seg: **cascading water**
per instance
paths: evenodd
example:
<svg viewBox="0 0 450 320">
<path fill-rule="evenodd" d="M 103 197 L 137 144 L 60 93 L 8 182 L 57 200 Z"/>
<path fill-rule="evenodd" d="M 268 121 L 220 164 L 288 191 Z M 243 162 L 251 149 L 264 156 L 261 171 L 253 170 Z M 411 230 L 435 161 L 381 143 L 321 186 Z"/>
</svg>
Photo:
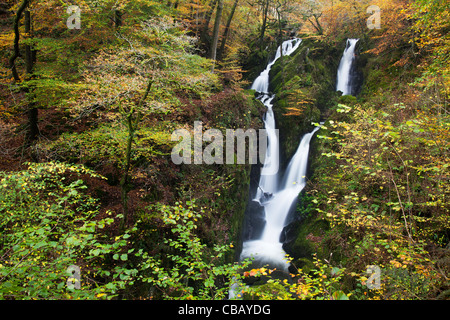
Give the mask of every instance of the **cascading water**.
<svg viewBox="0 0 450 320">
<path fill-rule="evenodd" d="M 336 90 L 341 92 L 345 95 L 352 95 L 352 87 L 351 70 L 353 62 L 355 58 L 355 50 L 356 44 L 360 39 L 347 39 L 346 48 L 341 59 L 337 75 L 337 83 Z"/>
<path fill-rule="evenodd" d="M 269 94 L 269 74 L 270 70 L 275 63 L 281 56 L 283 53 L 283 56 L 288 56 L 292 54 L 299 47 L 303 40 L 295 38 L 295 39 L 287 40 L 283 42 L 281 46 L 278 47 L 275 57 L 267 66 L 265 70 L 256 78 L 252 85 L 252 89 L 263 94 Z"/>
<path fill-rule="evenodd" d="M 291 55 L 300 45 L 302 41 L 301 39 L 295 38 L 283 42 L 281 46 L 277 48 L 277 51 L 274 59 L 268 64 L 266 68 L 255 80 L 251 88 L 261 94 L 259 100 L 265 105 L 267 109 L 264 120 L 265 129 L 268 137 L 268 141 L 263 169 L 261 173 L 261 178 L 256 197 L 259 199 L 263 194 L 263 192 L 274 193 L 277 189 L 277 184 L 278 176 L 277 176 L 279 161 L 279 149 L 277 131 L 276 133 L 275 117 L 272 108 L 273 107 L 272 102 L 274 96 L 268 93 L 269 83 L 269 73 L 272 67 L 275 63 L 282 55 L 285 56 Z"/>
<path fill-rule="evenodd" d="M 277 181 L 278 178 L 276 174 L 278 170 L 279 158 L 279 143 L 276 129 L 274 113 L 272 109 L 272 102 L 274 95 L 264 94 L 260 99 L 267 108 L 267 110 L 264 119 L 264 124 L 267 136 L 267 146 L 263 168 L 261 173 L 261 177 L 257 194 L 258 200 L 263 195 L 263 191 L 266 192 L 272 193 L 276 191 L 278 182 Z"/>
<path fill-rule="evenodd" d="M 267 108 L 264 123 L 268 138 L 268 146 L 259 184 L 254 201 L 259 201 L 264 208 L 266 222 L 261 237 L 256 240 L 244 241 L 240 259 L 252 257 L 261 264 L 267 264 L 280 270 L 287 271 L 288 265 L 285 260 L 285 255 L 280 238 L 289 211 L 306 183 L 305 179 L 310 141 L 317 128 L 303 137 L 297 151 L 290 162 L 285 173 L 284 177 L 280 177 L 278 172 L 279 158 L 279 149 L 278 138 L 276 134 L 275 119 L 272 107 L 273 96 L 268 93 L 270 69 L 281 55 L 291 55 L 301 43 L 301 39 L 293 39 L 284 42 L 278 49 L 274 60 L 269 63 L 267 67 L 254 81 L 252 88 L 262 94 L 259 98 Z M 269 193 L 271 198 L 261 202 Z"/>
<path fill-rule="evenodd" d="M 306 173 L 310 142 L 312 137 L 319 128 L 318 126 L 310 133 L 304 135 L 296 152 L 289 164 L 282 180 L 280 187 L 276 189 L 271 198 L 268 202 L 263 203 L 266 222 L 262 235 L 259 240 L 252 240 L 244 242 L 241 257 L 243 259 L 253 256 L 255 260 L 262 264 L 268 264 L 281 270 L 287 271 L 288 265 L 285 260 L 285 252 L 282 247 L 283 244 L 280 240 L 280 236 L 285 226 L 285 222 L 288 214 L 292 206 L 295 202 L 299 194 L 306 185 Z"/>
<path fill-rule="evenodd" d="M 312 132 L 304 135 L 296 152 L 292 158 L 282 178 L 278 174 L 273 172 L 274 167 L 278 168 L 279 162 L 279 149 L 278 138 L 275 134 L 275 120 L 272 105 L 273 96 L 268 93 L 270 69 L 282 53 L 286 55 L 292 54 L 300 44 L 301 40 L 295 39 L 284 42 L 278 50 L 275 58 L 259 76 L 254 81 L 252 88 L 262 94 L 259 98 L 267 108 L 264 121 L 268 136 L 268 147 L 266 151 L 266 156 L 256 196 L 253 200 L 259 202 L 264 208 L 266 222 L 260 239 L 244 241 L 240 258 L 241 260 L 252 257 L 261 264 L 268 264 L 272 267 L 276 267 L 280 270 L 287 271 L 288 265 L 285 261 L 285 254 L 280 237 L 285 225 L 287 216 L 298 196 L 306 184 L 306 172 L 311 138 L 320 127 L 316 127 Z M 351 72 L 355 53 L 355 46 L 359 39 L 349 39 L 339 66 L 337 80 L 337 90 L 342 91 L 344 95 L 353 94 L 352 76 Z M 229 298 L 236 298 L 236 291 L 239 286 L 238 282 L 234 282 L 230 289 Z M 260 201 L 268 194 L 273 194 L 269 201 Z M 265 170 L 270 174 L 264 174 Z"/>
</svg>

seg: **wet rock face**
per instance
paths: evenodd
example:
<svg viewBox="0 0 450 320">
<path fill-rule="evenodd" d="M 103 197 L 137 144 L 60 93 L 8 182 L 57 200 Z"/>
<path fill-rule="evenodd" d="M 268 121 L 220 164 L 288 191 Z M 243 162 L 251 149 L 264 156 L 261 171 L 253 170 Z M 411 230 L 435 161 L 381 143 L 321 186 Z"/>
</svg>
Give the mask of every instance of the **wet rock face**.
<svg viewBox="0 0 450 320">
<path fill-rule="evenodd" d="M 240 243 L 250 240 L 258 239 L 261 235 L 265 225 L 265 219 L 264 208 L 258 201 L 254 201 L 248 200 L 246 206 L 243 219 L 241 232 L 241 236 Z M 261 172 L 262 165 L 263 164 L 259 163 L 251 166 L 249 186 L 248 199 L 254 199 L 256 196 L 257 190 L 259 183 Z"/>
<path fill-rule="evenodd" d="M 365 64 L 366 63 L 364 57 L 363 59 L 359 53 L 360 49 L 360 47 L 358 43 L 357 43 L 355 51 L 355 59 L 350 70 L 350 84 L 352 88 L 351 93 L 351 95 L 356 96 L 360 94 L 364 80 L 364 76 L 362 70 Z"/>
<path fill-rule="evenodd" d="M 264 207 L 258 202 L 253 200 L 248 203 L 245 214 L 244 227 L 243 241 L 253 240 L 258 239 L 261 237 L 266 221 L 265 220 Z"/>
<path fill-rule="evenodd" d="M 275 63 L 269 73 L 269 91 L 276 95 L 273 101 L 273 111 L 275 115 L 276 126 L 279 130 L 280 149 L 279 154 L 279 172 L 283 177 L 287 166 L 304 134 L 310 132 L 313 128 L 312 123 L 321 122 L 329 108 L 337 104 L 340 95 L 336 90 L 336 74 L 342 54 L 342 50 L 335 48 L 330 48 L 323 43 L 310 40 L 306 40 L 291 56 L 284 56 Z M 298 211 L 298 206 L 302 201 L 301 196 L 292 205 L 286 218 L 285 227 L 280 234 L 279 242 L 283 244 L 283 250 L 295 259 L 310 259 L 312 252 L 316 252 L 315 243 L 310 239 L 319 239 L 323 228 L 318 228 L 315 221 L 305 221 Z M 243 242 L 255 240 L 259 240 L 263 235 L 266 224 L 265 210 L 261 203 L 265 199 L 254 200 L 259 183 L 261 164 L 252 166 L 252 171 L 250 179 L 249 201 L 247 203 L 241 236 Z M 364 57 L 360 58 L 358 50 L 351 73 L 355 96 L 361 89 L 363 76 L 360 70 Z M 302 112 L 296 113 L 289 113 L 290 108 L 304 98 L 301 97 L 307 97 L 309 101 Z M 313 142 L 311 149 L 312 153 L 310 157 L 314 157 L 315 146 Z M 312 171 L 308 162 L 308 177 Z"/>
</svg>

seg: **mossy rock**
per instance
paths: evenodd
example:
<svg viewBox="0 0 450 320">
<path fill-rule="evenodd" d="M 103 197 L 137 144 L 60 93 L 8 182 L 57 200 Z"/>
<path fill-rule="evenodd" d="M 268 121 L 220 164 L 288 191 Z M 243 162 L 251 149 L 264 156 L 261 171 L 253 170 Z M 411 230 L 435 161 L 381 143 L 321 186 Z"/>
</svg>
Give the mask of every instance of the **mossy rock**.
<svg viewBox="0 0 450 320">
<path fill-rule="evenodd" d="M 315 269 L 315 267 L 311 259 L 307 258 L 297 258 L 299 259 L 294 259 L 291 263 L 290 269 L 291 273 L 296 274 L 300 272 L 300 270 L 305 274 L 309 274 L 311 271 Z"/>
<path fill-rule="evenodd" d="M 303 135 L 311 131 L 314 127 L 312 123 L 319 123 L 324 117 L 324 112 L 336 103 L 339 95 L 335 90 L 335 81 L 337 69 L 341 55 L 338 50 L 330 49 L 325 43 L 311 39 L 305 39 L 296 51 L 290 56 L 284 56 L 278 60 L 271 69 L 269 90 L 275 94 L 274 105 L 274 110 L 281 141 L 281 166 L 284 167 L 295 152 Z M 297 114 L 292 112 L 292 107 L 296 107 L 300 104 L 304 110 Z"/>
<path fill-rule="evenodd" d="M 322 246 L 323 239 L 329 229 L 329 223 L 325 220 L 312 216 L 305 219 L 301 219 L 291 224 L 287 231 L 286 241 L 283 247 L 290 256 L 295 259 L 305 258 L 306 259 L 312 259 L 312 254 L 317 253 L 320 257 L 327 256 L 326 248 Z"/>
<path fill-rule="evenodd" d="M 277 123 L 277 127 L 279 128 L 280 148 L 280 159 L 281 167 L 285 168 L 293 155 L 296 151 L 303 135 L 312 131 L 314 127 L 312 123 L 316 123 L 320 122 L 321 116 L 320 110 L 314 106 L 307 108 L 301 116 L 284 116 L 287 105 L 286 100 L 278 100 L 274 111 Z"/>
<path fill-rule="evenodd" d="M 343 104 L 349 106 L 355 105 L 357 102 L 357 98 L 353 96 L 349 95 L 345 95 L 340 97 L 339 96 L 338 103 Z"/>
</svg>

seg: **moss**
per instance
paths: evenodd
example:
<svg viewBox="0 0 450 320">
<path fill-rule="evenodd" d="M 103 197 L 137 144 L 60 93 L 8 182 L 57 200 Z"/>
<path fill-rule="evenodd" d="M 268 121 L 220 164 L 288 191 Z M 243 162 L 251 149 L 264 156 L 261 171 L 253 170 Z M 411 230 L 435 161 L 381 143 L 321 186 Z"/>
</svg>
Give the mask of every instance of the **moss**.
<svg viewBox="0 0 450 320">
<path fill-rule="evenodd" d="M 338 103 L 343 104 L 348 106 L 355 105 L 357 101 L 357 98 L 353 96 L 349 95 L 345 95 L 338 98 Z"/>
<path fill-rule="evenodd" d="M 210 239 L 225 238 L 235 246 L 226 256 L 226 261 L 236 261 L 236 255 L 241 252 L 242 234 L 242 228 L 244 224 L 245 213 L 250 187 L 250 176 L 252 167 L 249 163 L 245 165 L 225 165 L 215 169 L 215 176 L 227 177 L 233 181 L 227 190 L 220 195 L 220 198 L 215 201 L 213 205 L 208 206 L 216 207 L 216 211 L 222 214 L 217 217 L 211 217 L 212 221 L 213 230 L 222 223 L 221 221 L 225 218 L 227 226 L 225 236 L 220 230 L 216 233 L 209 236 Z M 254 91 L 250 90 L 235 91 L 224 100 L 217 101 L 216 107 L 225 112 L 216 118 L 210 123 L 212 127 L 233 128 L 240 128 L 244 129 L 252 128 L 257 130 L 263 127 L 262 116 L 265 111 L 265 108 L 262 103 L 255 99 Z M 209 183 L 205 181 L 206 186 Z"/>
<path fill-rule="evenodd" d="M 293 55 L 280 58 L 271 69 L 269 90 L 275 94 L 274 105 L 273 109 L 279 130 L 280 146 L 280 166 L 282 171 L 287 165 L 289 160 L 297 149 L 302 136 L 313 129 L 313 122 L 317 123 L 326 119 L 328 113 L 339 103 L 350 104 L 356 103 L 356 98 L 349 96 L 340 97 L 335 89 L 337 71 L 344 47 L 331 47 L 326 43 L 313 39 L 305 38 L 300 46 Z M 317 253 L 320 258 L 328 258 L 329 254 L 327 247 L 324 243 L 327 239 L 326 235 L 329 228 L 328 223 L 317 216 L 309 199 L 303 192 L 299 199 L 299 208 L 292 218 L 293 222 L 286 227 L 284 249 L 294 259 L 292 264 L 294 268 L 300 268 L 307 270 L 313 269 L 312 254 Z M 320 151 L 320 139 L 313 139 L 311 143 L 310 164 Z M 292 107 L 298 107 L 294 113 Z M 307 174 L 311 178 L 311 171 Z M 362 65 L 367 63 L 361 60 Z"/>
<path fill-rule="evenodd" d="M 292 266 L 296 269 L 298 270 L 301 269 L 303 273 L 308 274 L 313 270 L 315 269 L 315 267 L 311 259 L 307 258 L 299 258 L 292 261 Z M 296 272 L 296 270 L 293 270 L 293 272 Z"/>
<path fill-rule="evenodd" d="M 337 70 L 342 53 L 340 49 L 331 48 L 325 43 L 312 39 L 306 38 L 295 52 L 290 56 L 285 56 L 279 59 L 273 66 L 270 73 L 270 79 L 269 90 L 275 94 L 275 99 L 273 100 L 275 116 L 279 130 L 280 148 L 280 166 L 282 171 L 287 165 L 289 160 L 297 149 L 303 135 L 313 129 L 313 122 L 317 123 L 325 118 L 325 112 L 337 104 L 339 95 L 335 90 L 335 81 Z M 308 218 L 304 209 L 303 216 L 299 213 L 293 219 L 297 221 L 290 224 L 287 229 L 285 246 L 286 252 L 294 258 L 293 266 L 311 268 L 312 264 L 310 260 L 313 253 L 327 254 L 320 247 L 319 243 L 324 236 L 324 232 L 328 227 L 327 223 L 311 214 Z"/>
<path fill-rule="evenodd" d="M 242 237 L 242 228 L 244 223 L 245 211 L 247 203 L 250 184 L 251 165 L 241 166 L 241 169 L 234 174 L 235 181 L 234 179 L 233 187 L 225 198 L 225 204 L 228 206 L 233 208 L 233 213 L 229 221 L 229 235 L 232 241 L 231 242 L 235 245 L 234 249 L 230 251 L 226 258 L 227 261 L 234 261 L 237 259 L 237 255 L 241 252 Z"/>
<path fill-rule="evenodd" d="M 269 59 L 269 55 L 267 51 L 253 50 L 248 56 L 244 58 L 243 68 L 249 72 L 244 73 L 244 80 L 253 81 L 264 69 L 267 64 Z"/>
<path fill-rule="evenodd" d="M 269 89 L 277 96 L 274 100 L 274 110 L 281 141 L 281 167 L 285 166 L 288 160 L 294 154 L 303 135 L 313 129 L 313 122 L 318 123 L 324 118 L 324 113 L 337 102 L 338 95 L 335 91 L 335 79 L 341 53 L 326 44 L 316 40 L 305 38 L 297 50 L 290 56 L 284 56 L 275 63 L 270 72 L 270 82 Z M 301 113 L 292 113 L 290 108 L 299 106 L 304 107 Z"/>
<path fill-rule="evenodd" d="M 321 244 L 323 240 L 327 230 L 329 230 L 329 226 L 328 222 L 315 216 L 310 216 L 293 224 L 291 233 L 295 233 L 295 237 L 292 241 L 285 244 L 286 252 L 295 259 L 303 258 L 312 259 L 312 254 L 317 253 L 321 257 L 328 255 L 324 250 L 325 250 Z"/>
</svg>

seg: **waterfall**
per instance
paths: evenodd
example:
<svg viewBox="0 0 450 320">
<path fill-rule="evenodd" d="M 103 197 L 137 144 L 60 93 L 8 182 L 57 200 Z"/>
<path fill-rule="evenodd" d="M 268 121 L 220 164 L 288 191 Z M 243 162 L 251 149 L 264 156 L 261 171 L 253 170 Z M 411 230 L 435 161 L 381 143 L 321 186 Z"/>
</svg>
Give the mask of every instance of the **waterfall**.
<svg viewBox="0 0 450 320">
<path fill-rule="evenodd" d="M 279 58 L 283 55 L 290 55 L 298 48 L 302 41 L 301 39 L 296 38 L 290 40 L 284 41 L 280 47 L 278 47 L 275 57 L 267 66 L 265 70 L 261 72 L 261 73 L 255 80 L 252 85 L 251 89 L 264 94 L 268 94 L 269 84 L 269 73 L 271 68 Z"/>
<path fill-rule="evenodd" d="M 306 183 L 305 179 L 310 141 L 313 135 L 319 128 L 315 128 L 312 132 L 304 135 L 295 154 L 291 160 L 283 177 L 278 173 L 279 157 L 279 142 L 276 134 L 275 119 L 272 107 L 272 101 L 274 96 L 269 94 L 268 90 L 269 84 L 269 73 L 272 66 L 281 55 L 291 55 L 301 43 L 301 39 L 293 39 L 284 42 L 278 49 L 275 57 L 261 74 L 254 81 L 251 88 L 261 93 L 260 100 L 267 107 L 264 122 L 268 138 L 268 146 L 259 184 L 254 201 L 259 201 L 264 208 L 266 222 L 260 239 L 244 241 L 240 258 L 244 259 L 252 256 L 261 264 L 267 264 L 280 270 L 287 271 L 288 265 L 285 260 L 285 252 L 282 247 L 283 243 L 279 240 L 285 225 L 286 219 L 291 208 Z"/>
<path fill-rule="evenodd" d="M 355 56 L 355 50 L 356 44 L 359 39 L 347 39 L 346 48 L 341 59 L 337 74 L 337 83 L 336 90 L 341 92 L 345 95 L 352 95 L 352 87 L 351 70 L 352 66 Z"/>
<path fill-rule="evenodd" d="M 280 240 L 280 236 L 285 226 L 286 219 L 299 194 L 306 185 L 306 173 L 310 142 L 312 137 L 319 128 L 318 126 L 310 133 L 304 135 L 296 152 L 291 160 L 283 177 L 281 186 L 274 192 L 271 199 L 267 202 L 263 203 L 265 214 L 266 223 L 261 237 L 257 240 L 252 240 L 244 242 L 241 254 L 241 259 L 253 256 L 255 260 L 262 264 L 268 264 L 281 270 L 287 271 L 288 265 L 285 260 L 285 252 L 282 247 L 283 243 Z"/>
<path fill-rule="evenodd" d="M 276 174 L 278 170 L 279 160 L 279 142 L 275 122 L 275 117 L 272 108 L 272 101 L 274 97 L 267 94 L 264 94 L 260 99 L 267 108 L 264 119 L 264 125 L 267 136 L 267 145 L 263 168 L 261 172 L 261 176 L 256 196 L 258 200 L 263 194 L 263 192 L 273 193 L 277 190 L 278 178 Z"/>
<path fill-rule="evenodd" d="M 287 56 L 292 54 L 301 44 L 302 40 L 297 38 L 295 38 L 283 42 L 281 46 L 278 47 L 274 58 L 254 81 L 251 88 L 261 94 L 259 100 L 266 106 L 267 110 L 264 119 L 264 124 L 268 139 L 263 169 L 261 173 L 261 178 L 257 192 L 256 198 L 260 199 L 264 192 L 269 193 L 274 193 L 277 189 L 278 177 L 277 175 L 279 163 L 279 145 L 275 122 L 275 117 L 272 108 L 273 107 L 272 102 L 274 96 L 268 93 L 269 83 L 269 73 L 272 67 L 275 63 L 282 55 Z"/>
</svg>

